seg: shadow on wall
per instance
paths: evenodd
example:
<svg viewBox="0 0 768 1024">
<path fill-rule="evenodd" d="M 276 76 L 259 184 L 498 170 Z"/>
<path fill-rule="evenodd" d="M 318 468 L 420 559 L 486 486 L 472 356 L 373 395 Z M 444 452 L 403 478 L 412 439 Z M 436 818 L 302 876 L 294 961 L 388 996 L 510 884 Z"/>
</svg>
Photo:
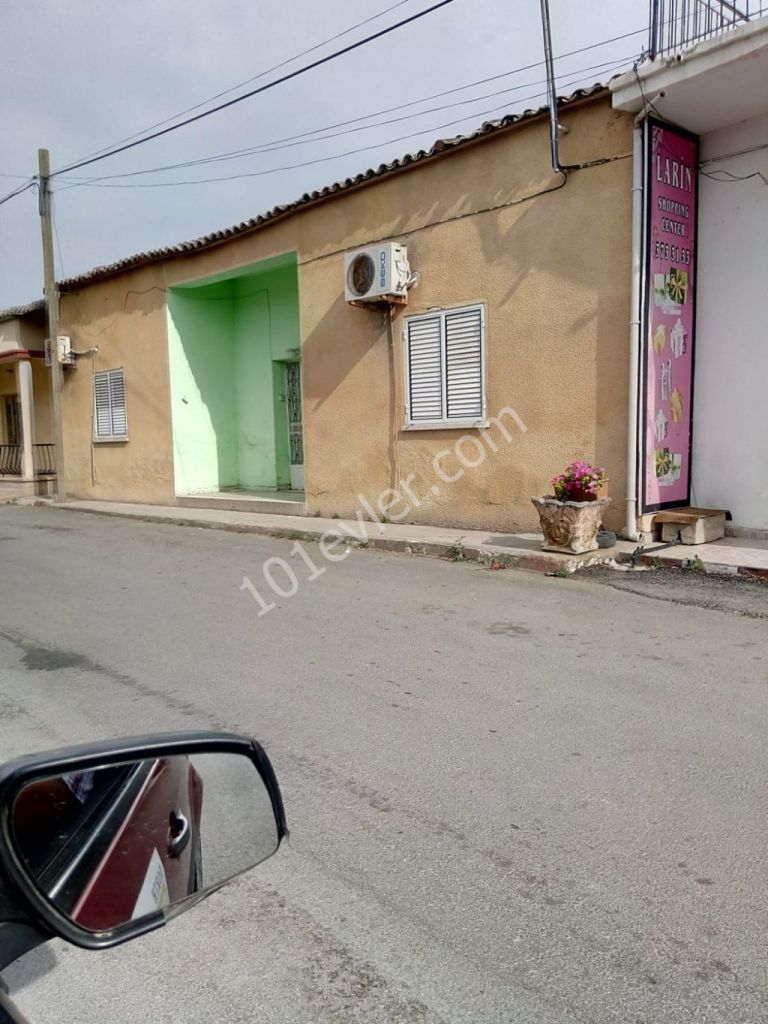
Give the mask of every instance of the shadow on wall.
<svg viewBox="0 0 768 1024">
<path fill-rule="evenodd" d="M 373 347 L 388 336 L 388 313 L 377 306 L 351 308 L 355 322 L 349 321 L 351 307 L 345 302 L 343 273 L 340 268 L 338 288 L 330 304 L 302 345 L 302 358 L 308 369 L 305 379 L 305 399 L 311 399 L 315 410 L 322 408 L 348 379 Z"/>
<path fill-rule="evenodd" d="M 507 208 L 407 234 L 414 224 L 451 220 L 479 203 L 470 188 L 449 201 L 430 201 L 414 213 L 412 194 L 403 206 L 408 216 L 395 214 L 375 227 L 376 236 L 406 241 L 412 266 L 422 274 L 421 288 L 412 292 L 406 314 L 419 312 L 429 305 L 449 306 L 480 300 L 488 301 L 490 361 L 488 367 L 489 412 L 509 404 L 520 413 L 539 451 L 546 450 L 546 466 L 537 458 L 521 459 L 515 471 L 516 514 L 526 524 L 534 514 L 527 497 L 548 490 L 549 479 L 575 458 L 587 458 L 607 467 L 615 503 L 608 521 L 621 521 L 625 482 L 627 324 L 630 253 L 629 163 L 609 164 L 572 174 L 563 188 L 544 163 L 531 162 L 527 172 L 518 166 L 510 177 L 515 187 L 483 192 L 484 206 L 508 204 Z M 390 326 L 386 312 L 349 309 L 343 298 L 343 256 L 328 257 L 337 269 L 331 282 L 328 271 L 301 271 L 328 294 L 328 304 L 303 340 L 307 417 L 314 416 L 312 432 L 316 447 L 326 444 L 345 452 L 351 477 L 386 458 L 389 480 L 396 473 L 393 437 L 398 439 L 400 480 L 412 469 L 408 454 L 425 445 L 425 435 L 402 431 L 401 403 L 395 404 L 388 351 Z M 394 369 L 399 381 L 402 376 L 401 315 L 395 317 Z M 354 493 L 365 492 L 367 479 L 347 480 Z M 517 204 L 514 199 L 545 190 L 544 194 Z M 310 473 L 320 491 L 327 483 Z M 333 414 L 323 410 L 334 399 Z"/>
<path fill-rule="evenodd" d="M 390 179 L 387 204 L 378 220 L 373 209 L 370 232 L 372 239 L 402 239 L 409 247 L 409 256 L 415 269 L 419 269 L 419 256 L 421 247 L 431 248 L 431 235 L 445 222 L 448 226 L 459 221 L 476 225 L 472 247 L 484 257 L 477 264 L 481 292 L 487 267 L 498 268 L 500 259 L 510 266 L 513 276 L 506 294 L 495 299 L 496 304 L 504 304 L 512 297 L 520 281 L 547 262 L 536 252 L 536 245 L 557 234 L 545 216 L 543 229 L 538 225 L 532 238 L 534 259 L 517 258 L 514 247 L 519 232 L 516 223 L 501 232 L 497 208 L 518 206 L 521 211 L 540 206 L 552 197 L 547 193 L 560 191 L 561 180 L 551 174 L 545 145 L 541 147 L 541 160 L 532 160 L 523 156 L 530 153 L 530 140 L 534 132 L 546 140 L 547 127 L 540 124 L 522 129 L 520 151 L 509 147 L 508 139 L 489 144 L 498 159 L 509 157 L 510 171 L 504 186 L 489 190 L 487 181 L 474 181 L 463 191 L 433 189 L 421 191 L 430 200 L 415 206 L 412 178 L 407 174 Z M 387 330 L 386 316 L 382 316 L 377 329 L 362 330 L 358 350 L 345 342 L 344 355 L 333 370 L 326 368 L 322 390 L 313 395 L 316 409 L 324 403 L 368 350 Z M 304 339 L 302 357 L 312 360 L 315 348 L 319 358 L 332 343 L 335 358 L 339 339 L 334 334 L 338 312 L 348 310 L 343 298 L 343 270 L 339 272 L 338 287 L 332 290 L 333 300 L 326 313 Z M 452 291 L 440 296 L 443 305 L 468 301 L 467 296 Z M 446 258 L 449 264 L 461 254 L 452 247 L 455 235 L 442 235 L 448 239 Z M 580 211 L 581 217 L 594 217 L 594 196 L 586 208 Z M 454 274 L 445 274 L 440 265 L 432 272 L 452 282 L 456 279 Z M 472 300 L 478 299 L 477 284 L 467 281 Z M 343 267 L 343 255 L 326 257 Z M 360 224 L 349 223 L 349 232 L 359 234 Z M 489 214 L 473 214 L 474 210 L 489 208 Z M 581 268 L 578 261 L 571 268 L 577 275 Z M 412 296 L 418 308 L 419 294 L 417 290 Z M 468 156 L 466 152 L 455 157 L 460 162 Z"/>
<path fill-rule="evenodd" d="M 519 354 L 523 397 L 526 383 L 546 376 L 548 386 L 536 408 L 518 408 L 530 431 L 558 429 L 551 448 L 561 453 L 559 462 L 525 469 L 524 491 L 532 495 L 549 489 L 549 480 L 573 459 L 584 458 L 607 468 L 614 503 L 606 519 L 621 526 L 626 486 L 627 374 L 629 305 L 630 227 L 629 180 L 609 165 L 573 174 L 567 186 L 521 207 L 507 230 L 501 230 L 499 218 L 486 218 L 489 224 L 476 232 L 489 266 L 504 266 L 510 283 L 498 306 L 511 306 L 507 322 L 513 324 L 509 349 Z M 594 214 L 597 197 L 603 215 Z"/>
</svg>

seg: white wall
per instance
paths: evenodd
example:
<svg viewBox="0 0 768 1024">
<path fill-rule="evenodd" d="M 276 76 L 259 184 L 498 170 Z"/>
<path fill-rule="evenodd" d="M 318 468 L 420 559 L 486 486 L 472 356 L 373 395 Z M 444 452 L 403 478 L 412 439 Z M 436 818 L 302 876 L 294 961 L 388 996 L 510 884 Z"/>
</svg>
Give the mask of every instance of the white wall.
<svg viewBox="0 0 768 1024">
<path fill-rule="evenodd" d="M 717 182 L 700 175 L 698 304 L 694 402 L 692 503 L 699 506 L 731 509 L 734 526 L 768 530 L 768 243 L 768 186 L 759 176 L 742 181 Z M 706 173 L 722 169 L 740 177 L 760 170 L 768 179 L 768 148 L 734 157 L 706 161 L 755 146 L 768 145 L 768 114 L 703 136 L 701 155 Z"/>
</svg>

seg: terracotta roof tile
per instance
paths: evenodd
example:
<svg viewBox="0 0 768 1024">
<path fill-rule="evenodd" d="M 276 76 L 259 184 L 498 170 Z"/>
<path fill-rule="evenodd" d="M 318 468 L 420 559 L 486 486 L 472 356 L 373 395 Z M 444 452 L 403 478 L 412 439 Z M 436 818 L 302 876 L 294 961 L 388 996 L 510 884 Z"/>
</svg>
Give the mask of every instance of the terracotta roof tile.
<svg viewBox="0 0 768 1024">
<path fill-rule="evenodd" d="M 24 305 L 13 307 L 0 311 L 0 321 L 6 321 L 11 319 L 27 317 L 35 313 L 44 311 L 45 307 L 44 300 L 41 299 Z"/>
</svg>

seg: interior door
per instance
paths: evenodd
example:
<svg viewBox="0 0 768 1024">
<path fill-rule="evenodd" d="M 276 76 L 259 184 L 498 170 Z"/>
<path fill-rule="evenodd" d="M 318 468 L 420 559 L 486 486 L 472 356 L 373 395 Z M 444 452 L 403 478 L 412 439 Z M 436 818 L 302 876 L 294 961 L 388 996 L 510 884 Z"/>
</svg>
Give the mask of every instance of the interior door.
<svg viewBox="0 0 768 1024">
<path fill-rule="evenodd" d="M 291 489 L 296 490 L 304 490 L 304 458 L 302 408 L 301 363 L 297 361 L 285 363 L 286 391 L 286 404 L 287 408 L 290 458 L 290 467 Z"/>
</svg>

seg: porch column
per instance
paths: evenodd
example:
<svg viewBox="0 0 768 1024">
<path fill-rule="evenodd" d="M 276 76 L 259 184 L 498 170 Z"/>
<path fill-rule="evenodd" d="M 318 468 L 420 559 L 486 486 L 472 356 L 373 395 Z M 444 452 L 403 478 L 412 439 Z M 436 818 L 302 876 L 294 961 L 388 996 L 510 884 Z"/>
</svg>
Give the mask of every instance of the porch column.
<svg viewBox="0 0 768 1024">
<path fill-rule="evenodd" d="M 22 449 L 22 479 L 33 479 L 35 474 L 34 463 L 34 403 L 32 365 L 30 359 L 19 359 L 16 364 L 17 384 L 19 397 L 21 417 Z"/>
</svg>

